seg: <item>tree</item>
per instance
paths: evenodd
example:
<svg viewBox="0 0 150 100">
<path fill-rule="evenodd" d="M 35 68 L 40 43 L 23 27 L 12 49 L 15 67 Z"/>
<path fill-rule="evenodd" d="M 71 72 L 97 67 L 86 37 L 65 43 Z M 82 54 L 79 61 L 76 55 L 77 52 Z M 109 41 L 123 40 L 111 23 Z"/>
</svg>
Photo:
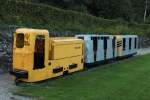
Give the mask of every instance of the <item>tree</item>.
<svg viewBox="0 0 150 100">
<path fill-rule="evenodd" d="M 144 22 L 146 21 L 147 11 L 148 6 L 147 8 L 147 6 L 148 2 L 149 1 L 145 0 L 145 7 L 144 18 Z"/>
</svg>

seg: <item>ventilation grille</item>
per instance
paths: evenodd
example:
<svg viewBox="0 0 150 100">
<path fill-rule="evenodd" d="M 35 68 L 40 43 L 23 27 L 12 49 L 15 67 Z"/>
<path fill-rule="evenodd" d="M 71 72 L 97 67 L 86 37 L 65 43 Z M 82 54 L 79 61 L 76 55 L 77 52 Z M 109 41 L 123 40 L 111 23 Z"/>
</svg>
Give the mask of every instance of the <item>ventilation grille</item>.
<svg viewBox="0 0 150 100">
<path fill-rule="evenodd" d="M 121 47 L 122 45 L 122 41 L 118 41 L 117 43 L 117 47 Z"/>
</svg>

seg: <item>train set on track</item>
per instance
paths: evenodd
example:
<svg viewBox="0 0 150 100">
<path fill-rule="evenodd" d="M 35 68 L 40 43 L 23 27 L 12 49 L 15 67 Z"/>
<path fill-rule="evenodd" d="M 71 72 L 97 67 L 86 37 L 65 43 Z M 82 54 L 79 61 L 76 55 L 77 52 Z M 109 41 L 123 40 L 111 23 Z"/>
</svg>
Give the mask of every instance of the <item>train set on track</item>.
<svg viewBox="0 0 150 100">
<path fill-rule="evenodd" d="M 71 73 L 86 69 L 86 66 L 94 64 L 98 64 L 102 62 L 106 62 L 110 60 L 114 60 L 129 57 L 134 55 L 137 53 L 138 45 L 138 36 L 136 35 L 77 35 L 74 37 L 51 37 L 49 36 L 49 32 L 46 30 L 33 29 L 25 28 L 20 28 L 15 31 L 14 35 L 13 50 L 13 66 L 11 72 L 10 70 L 10 74 L 14 76 L 16 81 L 17 80 L 27 82 L 36 82 L 60 76 L 66 73 Z"/>
</svg>

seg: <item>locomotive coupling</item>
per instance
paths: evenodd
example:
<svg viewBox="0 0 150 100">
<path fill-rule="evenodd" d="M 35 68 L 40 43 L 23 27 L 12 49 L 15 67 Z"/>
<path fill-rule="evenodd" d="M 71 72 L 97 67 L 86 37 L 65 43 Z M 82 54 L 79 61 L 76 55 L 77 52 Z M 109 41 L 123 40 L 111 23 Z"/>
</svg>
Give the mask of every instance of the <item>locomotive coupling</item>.
<svg viewBox="0 0 150 100">
<path fill-rule="evenodd" d="M 28 78 L 28 72 L 23 70 L 19 70 L 15 69 L 16 70 L 10 70 L 9 73 L 17 78 Z"/>
</svg>

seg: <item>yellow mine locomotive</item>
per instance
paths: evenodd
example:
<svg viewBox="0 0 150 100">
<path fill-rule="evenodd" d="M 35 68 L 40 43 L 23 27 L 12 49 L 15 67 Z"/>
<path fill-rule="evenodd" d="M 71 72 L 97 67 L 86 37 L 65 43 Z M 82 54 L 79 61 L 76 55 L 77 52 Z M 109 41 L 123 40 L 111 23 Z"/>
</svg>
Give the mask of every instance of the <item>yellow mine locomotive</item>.
<svg viewBox="0 0 150 100">
<path fill-rule="evenodd" d="M 86 67 L 83 65 L 86 65 L 113 60 L 120 58 L 131 56 L 135 54 L 136 54 L 138 47 L 138 37 L 135 35 L 81 35 L 77 35 L 74 37 L 56 37 L 54 38 L 49 36 L 49 32 L 46 30 L 32 29 L 24 28 L 20 28 L 15 31 L 14 35 L 13 52 L 13 67 L 11 71 L 10 70 L 10 74 L 14 76 L 15 80 L 23 81 L 28 82 L 35 82 L 44 80 L 55 77 L 60 76 L 66 73 L 71 73 L 82 70 Z"/>
<path fill-rule="evenodd" d="M 59 76 L 64 74 L 65 73 L 71 73 L 76 71 L 83 70 L 83 59 L 84 55 L 83 46 L 83 40 L 74 38 L 53 38 L 49 37 L 49 33 L 47 30 L 27 29 L 17 29 L 15 33 L 14 34 L 13 56 L 13 69 L 10 73 L 16 77 L 14 78 L 27 82 L 34 82 L 44 80 L 50 78 Z"/>
</svg>

